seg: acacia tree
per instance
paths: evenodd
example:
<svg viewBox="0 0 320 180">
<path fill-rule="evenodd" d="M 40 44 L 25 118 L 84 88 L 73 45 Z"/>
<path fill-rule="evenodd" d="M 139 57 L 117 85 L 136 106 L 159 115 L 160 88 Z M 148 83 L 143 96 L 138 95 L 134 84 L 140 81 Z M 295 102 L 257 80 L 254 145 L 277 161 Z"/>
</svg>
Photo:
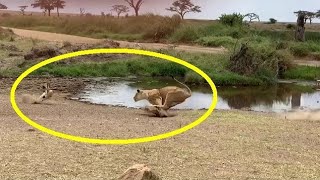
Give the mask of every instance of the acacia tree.
<svg viewBox="0 0 320 180">
<path fill-rule="evenodd" d="M 136 17 L 137 16 L 139 15 L 139 11 L 142 4 L 143 4 L 143 0 L 125 0 L 125 2 L 127 2 L 129 6 L 133 8 L 135 12 Z"/>
<path fill-rule="evenodd" d="M 253 20 L 258 19 L 259 23 L 260 21 L 260 19 L 258 15 L 254 13 L 249 13 L 243 16 L 245 17 L 243 18 L 248 17 L 249 18 L 249 22 L 250 24 Z"/>
<path fill-rule="evenodd" d="M 54 5 L 57 10 L 57 12 L 58 18 L 60 16 L 59 9 L 63 9 L 66 5 L 65 4 L 66 2 L 62 0 L 54 0 Z"/>
<path fill-rule="evenodd" d="M 129 12 L 129 7 L 128 7 L 124 5 L 116 5 L 112 6 L 112 7 L 111 11 L 115 11 L 117 14 L 118 19 L 122 13 L 126 13 Z"/>
<path fill-rule="evenodd" d="M 312 24 L 312 20 L 317 17 L 317 13 L 308 11 L 302 11 L 300 10 L 293 13 L 297 14 L 297 16 L 302 15 L 304 16 L 304 23 L 308 22 L 306 21 L 309 20 L 310 24 Z"/>
<path fill-rule="evenodd" d="M 44 9 L 44 12 L 48 12 L 48 15 L 51 16 L 51 11 L 54 10 L 55 7 L 54 0 L 34 0 L 36 1 L 32 4 L 30 5 L 34 8 L 38 8 L 39 7 L 40 9 Z"/>
<path fill-rule="evenodd" d="M 25 9 L 29 6 L 17 6 L 19 7 L 21 12 L 24 17 L 25 14 Z"/>
<path fill-rule="evenodd" d="M 85 9 L 84 8 L 80 8 L 80 16 L 84 16 L 85 14 Z"/>
<path fill-rule="evenodd" d="M 8 7 L 0 3 L 0 9 L 8 9 Z"/>
<path fill-rule="evenodd" d="M 166 10 L 174 12 L 176 12 L 180 15 L 183 20 L 185 15 L 185 14 L 191 12 L 197 13 L 201 12 L 200 7 L 201 6 L 196 6 L 189 0 L 175 0 L 177 1 L 173 2 L 171 7 L 170 8 L 166 8 Z"/>
</svg>

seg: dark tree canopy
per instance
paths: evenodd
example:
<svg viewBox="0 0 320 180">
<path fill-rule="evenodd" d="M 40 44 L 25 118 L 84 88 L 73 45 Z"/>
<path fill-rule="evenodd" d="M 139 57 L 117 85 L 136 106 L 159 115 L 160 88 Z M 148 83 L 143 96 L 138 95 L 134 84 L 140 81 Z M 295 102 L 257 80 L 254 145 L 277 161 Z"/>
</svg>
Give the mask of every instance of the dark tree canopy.
<svg viewBox="0 0 320 180">
<path fill-rule="evenodd" d="M 243 18 L 248 17 L 249 18 L 249 22 L 250 24 L 253 20 L 257 19 L 260 23 L 260 19 L 258 15 L 254 13 L 249 13 L 243 16 L 245 17 Z"/>
<path fill-rule="evenodd" d="M 201 12 L 200 7 L 195 5 L 189 0 L 175 0 L 177 1 L 173 2 L 171 7 L 170 8 L 166 8 L 166 10 L 174 12 L 176 12 L 180 15 L 183 20 L 185 15 L 185 14 L 191 12 L 197 13 Z"/>
<path fill-rule="evenodd" d="M 319 9 L 316 13 L 316 17 L 319 18 L 320 18 L 320 11 Z"/>
<path fill-rule="evenodd" d="M 118 19 L 122 13 L 130 12 L 129 11 L 129 7 L 128 7 L 124 5 L 116 5 L 112 6 L 112 7 L 111 11 L 115 11 L 117 13 Z"/>
<path fill-rule="evenodd" d="M 317 14 L 318 13 L 308 11 L 304 11 L 300 10 L 293 13 L 297 14 L 297 16 L 302 15 L 304 16 L 304 23 L 308 22 L 307 21 L 308 19 L 311 25 L 312 21 L 312 19 L 316 18 Z"/>
<path fill-rule="evenodd" d="M 65 4 L 66 2 L 62 0 L 54 0 L 54 6 L 57 10 L 57 15 L 60 16 L 59 9 L 63 9 L 66 5 Z"/>
<path fill-rule="evenodd" d="M 125 0 L 125 2 L 127 2 L 129 6 L 133 8 L 135 12 L 136 17 L 137 16 L 139 15 L 139 11 L 142 4 L 143 4 L 143 0 Z"/>
<path fill-rule="evenodd" d="M 84 8 L 80 8 L 80 16 L 84 16 L 85 14 L 85 9 Z"/>
<path fill-rule="evenodd" d="M 22 14 L 23 15 L 25 15 L 25 9 L 29 6 L 24 6 L 26 5 L 22 6 L 17 6 L 19 7 Z"/>
<path fill-rule="evenodd" d="M 0 9 L 8 9 L 8 7 L 0 3 Z"/>
<path fill-rule="evenodd" d="M 49 17 L 51 15 L 51 11 L 54 10 L 55 7 L 54 0 L 35 0 L 33 4 L 30 5 L 34 8 L 39 8 L 44 10 L 44 12 L 48 12 Z"/>
</svg>

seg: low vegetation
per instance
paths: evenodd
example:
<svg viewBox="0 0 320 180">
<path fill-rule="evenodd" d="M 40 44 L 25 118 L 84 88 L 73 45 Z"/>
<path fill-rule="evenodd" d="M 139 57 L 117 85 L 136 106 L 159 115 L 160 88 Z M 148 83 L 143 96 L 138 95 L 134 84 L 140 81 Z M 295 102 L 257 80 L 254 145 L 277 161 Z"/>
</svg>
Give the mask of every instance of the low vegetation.
<svg viewBox="0 0 320 180">
<path fill-rule="evenodd" d="M 285 73 L 285 78 L 290 79 L 308 80 L 312 81 L 317 80 L 320 78 L 320 68 L 318 67 L 301 66 L 290 69 L 286 72 Z"/>
<path fill-rule="evenodd" d="M 273 49 L 278 46 L 278 42 L 282 42 L 281 48 L 289 51 L 292 55 L 298 57 L 311 56 L 316 53 L 320 53 L 320 28 L 309 31 L 307 26 L 306 33 L 306 42 L 296 43 L 294 36 L 294 25 L 288 24 L 279 25 L 279 23 L 272 24 L 254 23 L 249 24 L 242 21 L 244 16 L 235 12 L 234 14 L 223 14 L 218 21 L 203 21 L 181 20 L 178 14 L 171 17 L 167 16 L 166 17 L 151 14 L 143 15 L 136 17 L 115 18 L 111 16 L 64 16 L 59 18 L 55 17 L 31 16 L 12 16 L 0 18 L 0 24 L 4 26 L 45 31 L 84 36 L 99 38 L 108 38 L 120 40 L 155 42 L 163 42 L 180 43 L 197 44 L 205 46 L 216 47 L 222 46 L 229 49 L 233 48 L 236 42 L 248 42 L 261 46 L 265 46 L 266 49 Z"/>
<path fill-rule="evenodd" d="M 170 17 L 159 16 L 151 14 L 134 17 L 118 18 L 107 16 L 63 16 L 59 18 L 55 17 L 29 16 L 6 16 L 1 18 L 0 24 L 5 26 L 23 28 L 101 38 L 108 38 L 135 41 L 150 41 L 155 42 L 167 41 L 175 43 L 186 43 L 212 47 L 224 47 L 229 49 L 229 53 L 221 55 L 215 55 L 180 53 L 172 51 L 164 51 L 162 52 L 185 60 L 194 64 L 205 71 L 218 85 L 258 85 L 275 83 L 278 78 L 310 79 L 319 78 L 317 71 L 319 67 L 309 71 L 302 67 L 293 67 L 291 59 L 309 56 L 316 59 L 320 57 L 320 33 L 316 31 L 306 32 L 306 42 L 294 42 L 294 31 L 287 25 L 283 25 L 281 30 L 273 30 L 259 27 L 254 23 L 249 25 L 239 20 L 244 18 L 241 14 L 234 13 L 229 15 L 225 14 L 221 16 L 219 21 L 205 21 L 183 20 L 177 15 Z M 107 76 L 126 76 L 130 75 L 149 76 L 165 76 L 172 75 L 185 77 L 186 81 L 190 83 L 204 83 L 204 79 L 190 70 L 179 65 L 160 60 L 149 61 L 148 57 L 134 57 L 108 62 L 73 64 L 66 66 L 58 63 L 49 65 L 39 70 L 33 74 L 51 74 L 57 76 L 84 76 L 88 77 Z M 249 50 L 247 54 L 242 54 L 240 58 L 233 59 L 239 52 L 242 43 L 248 44 Z M 14 72 L 7 70 L 1 72 L 1 76 L 16 74 L 17 68 Z M 7 31 L 1 30 L 0 38 L 8 38 Z M 278 26 L 278 24 L 268 24 L 268 26 Z M 237 64 L 237 69 L 231 66 Z M 249 66 L 250 71 L 245 72 Z"/>
<path fill-rule="evenodd" d="M 202 77 L 191 70 L 179 64 L 145 56 L 132 56 L 124 58 L 112 60 L 107 62 L 94 63 L 93 61 L 84 63 L 72 63 L 68 65 L 59 62 L 48 65 L 41 68 L 31 75 L 52 75 L 60 77 L 125 77 L 129 76 L 150 77 L 170 76 L 171 75 L 179 77 L 184 77 L 187 83 L 196 84 L 201 84 L 206 83 Z M 277 78 L 274 71 L 268 71 L 262 68 L 258 69 L 256 72 L 249 74 L 242 74 L 229 69 L 230 64 L 229 55 L 217 55 L 186 53 L 182 53 L 171 51 L 163 51 L 160 53 L 165 53 L 182 59 L 193 64 L 201 69 L 210 76 L 216 85 L 224 86 L 227 85 L 264 85 L 276 83 Z M 320 72 L 320 68 L 315 68 L 315 71 L 309 75 L 318 76 L 316 70 Z M 292 73 L 301 71 L 300 67 L 292 70 Z M 290 74 L 286 74 L 282 77 L 285 78 L 290 77 Z M 303 79 L 309 77 L 300 77 Z"/>
</svg>

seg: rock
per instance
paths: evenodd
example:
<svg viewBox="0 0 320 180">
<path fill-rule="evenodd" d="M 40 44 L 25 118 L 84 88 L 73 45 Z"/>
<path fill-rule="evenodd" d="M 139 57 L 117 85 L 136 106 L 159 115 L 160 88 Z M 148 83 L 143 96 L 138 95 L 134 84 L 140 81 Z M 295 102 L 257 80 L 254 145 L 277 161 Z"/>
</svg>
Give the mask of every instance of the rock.
<svg viewBox="0 0 320 180">
<path fill-rule="evenodd" d="M 45 46 L 41 47 L 33 47 L 31 50 L 31 52 L 23 56 L 25 60 L 30 60 L 32 59 L 45 57 L 46 58 L 51 58 L 60 55 L 61 53 L 57 47 L 53 46 Z"/>
<path fill-rule="evenodd" d="M 35 58 L 34 54 L 30 53 L 25 55 L 24 54 L 24 59 L 27 60 L 31 60 Z"/>
<path fill-rule="evenodd" d="M 8 51 L 21 52 L 21 50 L 20 50 L 14 45 L 10 45 L 0 44 L 0 49 L 3 49 Z"/>
<path fill-rule="evenodd" d="M 143 164 L 136 164 L 128 169 L 120 176 L 119 180 L 160 180 L 160 176 L 159 178 L 154 172 L 152 172 L 150 168 Z"/>
</svg>

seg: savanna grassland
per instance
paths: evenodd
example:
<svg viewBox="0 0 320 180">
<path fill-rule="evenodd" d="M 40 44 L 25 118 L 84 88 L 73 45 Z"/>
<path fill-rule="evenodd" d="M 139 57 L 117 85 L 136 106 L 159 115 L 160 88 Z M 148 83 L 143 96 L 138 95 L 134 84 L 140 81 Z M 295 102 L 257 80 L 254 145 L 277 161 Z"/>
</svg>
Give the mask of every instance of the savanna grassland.
<svg viewBox="0 0 320 180">
<path fill-rule="evenodd" d="M 152 42 L 184 44 L 213 47 L 222 47 L 228 49 L 227 53 L 217 54 L 195 53 L 186 52 L 182 53 L 167 49 L 158 50 L 158 52 L 165 53 L 183 59 L 196 65 L 201 68 L 219 85 L 262 85 L 275 83 L 278 78 L 285 79 L 316 80 L 319 76 L 319 68 L 315 67 L 308 67 L 294 66 L 293 59 L 308 59 L 317 60 L 320 52 L 320 34 L 318 25 L 309 25 L 311 31 L 307 31 L 306 38 L 306 42 L 296 42 L 294 39 L 294 30 L 286 24 L 268 24 L 260 23 L 229 25 L 219 21 L 182 20 L 177 16 L 167 17 L 149 14 L 136 17 L 121 18 L 94 16 L 86 16 L 82 17 L 76 16 L 49 17 L 37 16 L 24 16 L 5 14 L 1 14 L 0 23 L 3 26 L 83 36 L 102 39 L 106 38 L 110 39 L 143 42 Z M 42 73 L 49 73 L 56 76 L 74 76 L 78 77 L 117 76 L 139 75 L 152 76 L 165 76 L 172 75 L 185 77 L 186 81 L 192 83 L 203 83 L 202 78 L 198 76 L 191 71 L 178 65 L 173 65 L 167 62 L 158 61 L 156 66 L 150 66 L 156 61 L 147 61 L 151 58 L 145 57 L 128 57 L 119 61 L 105 62 L 90 64 L 71 64 L 68 66 L 61 66 L 54 64 L 39 70 L 38 75 Z M 240 44 L 248 42 L 250 58 L 255 62 L 261 64 L 261 66 L 252 68 L 252 72 L 245 73 L 233 70 L 231 66 L 230 57 L 240 49 Z M 2 73 L 2 75 L 13 74 L 9 69 Z M 27 62 L 20 69 L 22 70 L 29 67 Z M 279 72 L 280 67 L 286 71 Z M 138 68 L 139 72 L 134 69 Z"/>
</svg>

